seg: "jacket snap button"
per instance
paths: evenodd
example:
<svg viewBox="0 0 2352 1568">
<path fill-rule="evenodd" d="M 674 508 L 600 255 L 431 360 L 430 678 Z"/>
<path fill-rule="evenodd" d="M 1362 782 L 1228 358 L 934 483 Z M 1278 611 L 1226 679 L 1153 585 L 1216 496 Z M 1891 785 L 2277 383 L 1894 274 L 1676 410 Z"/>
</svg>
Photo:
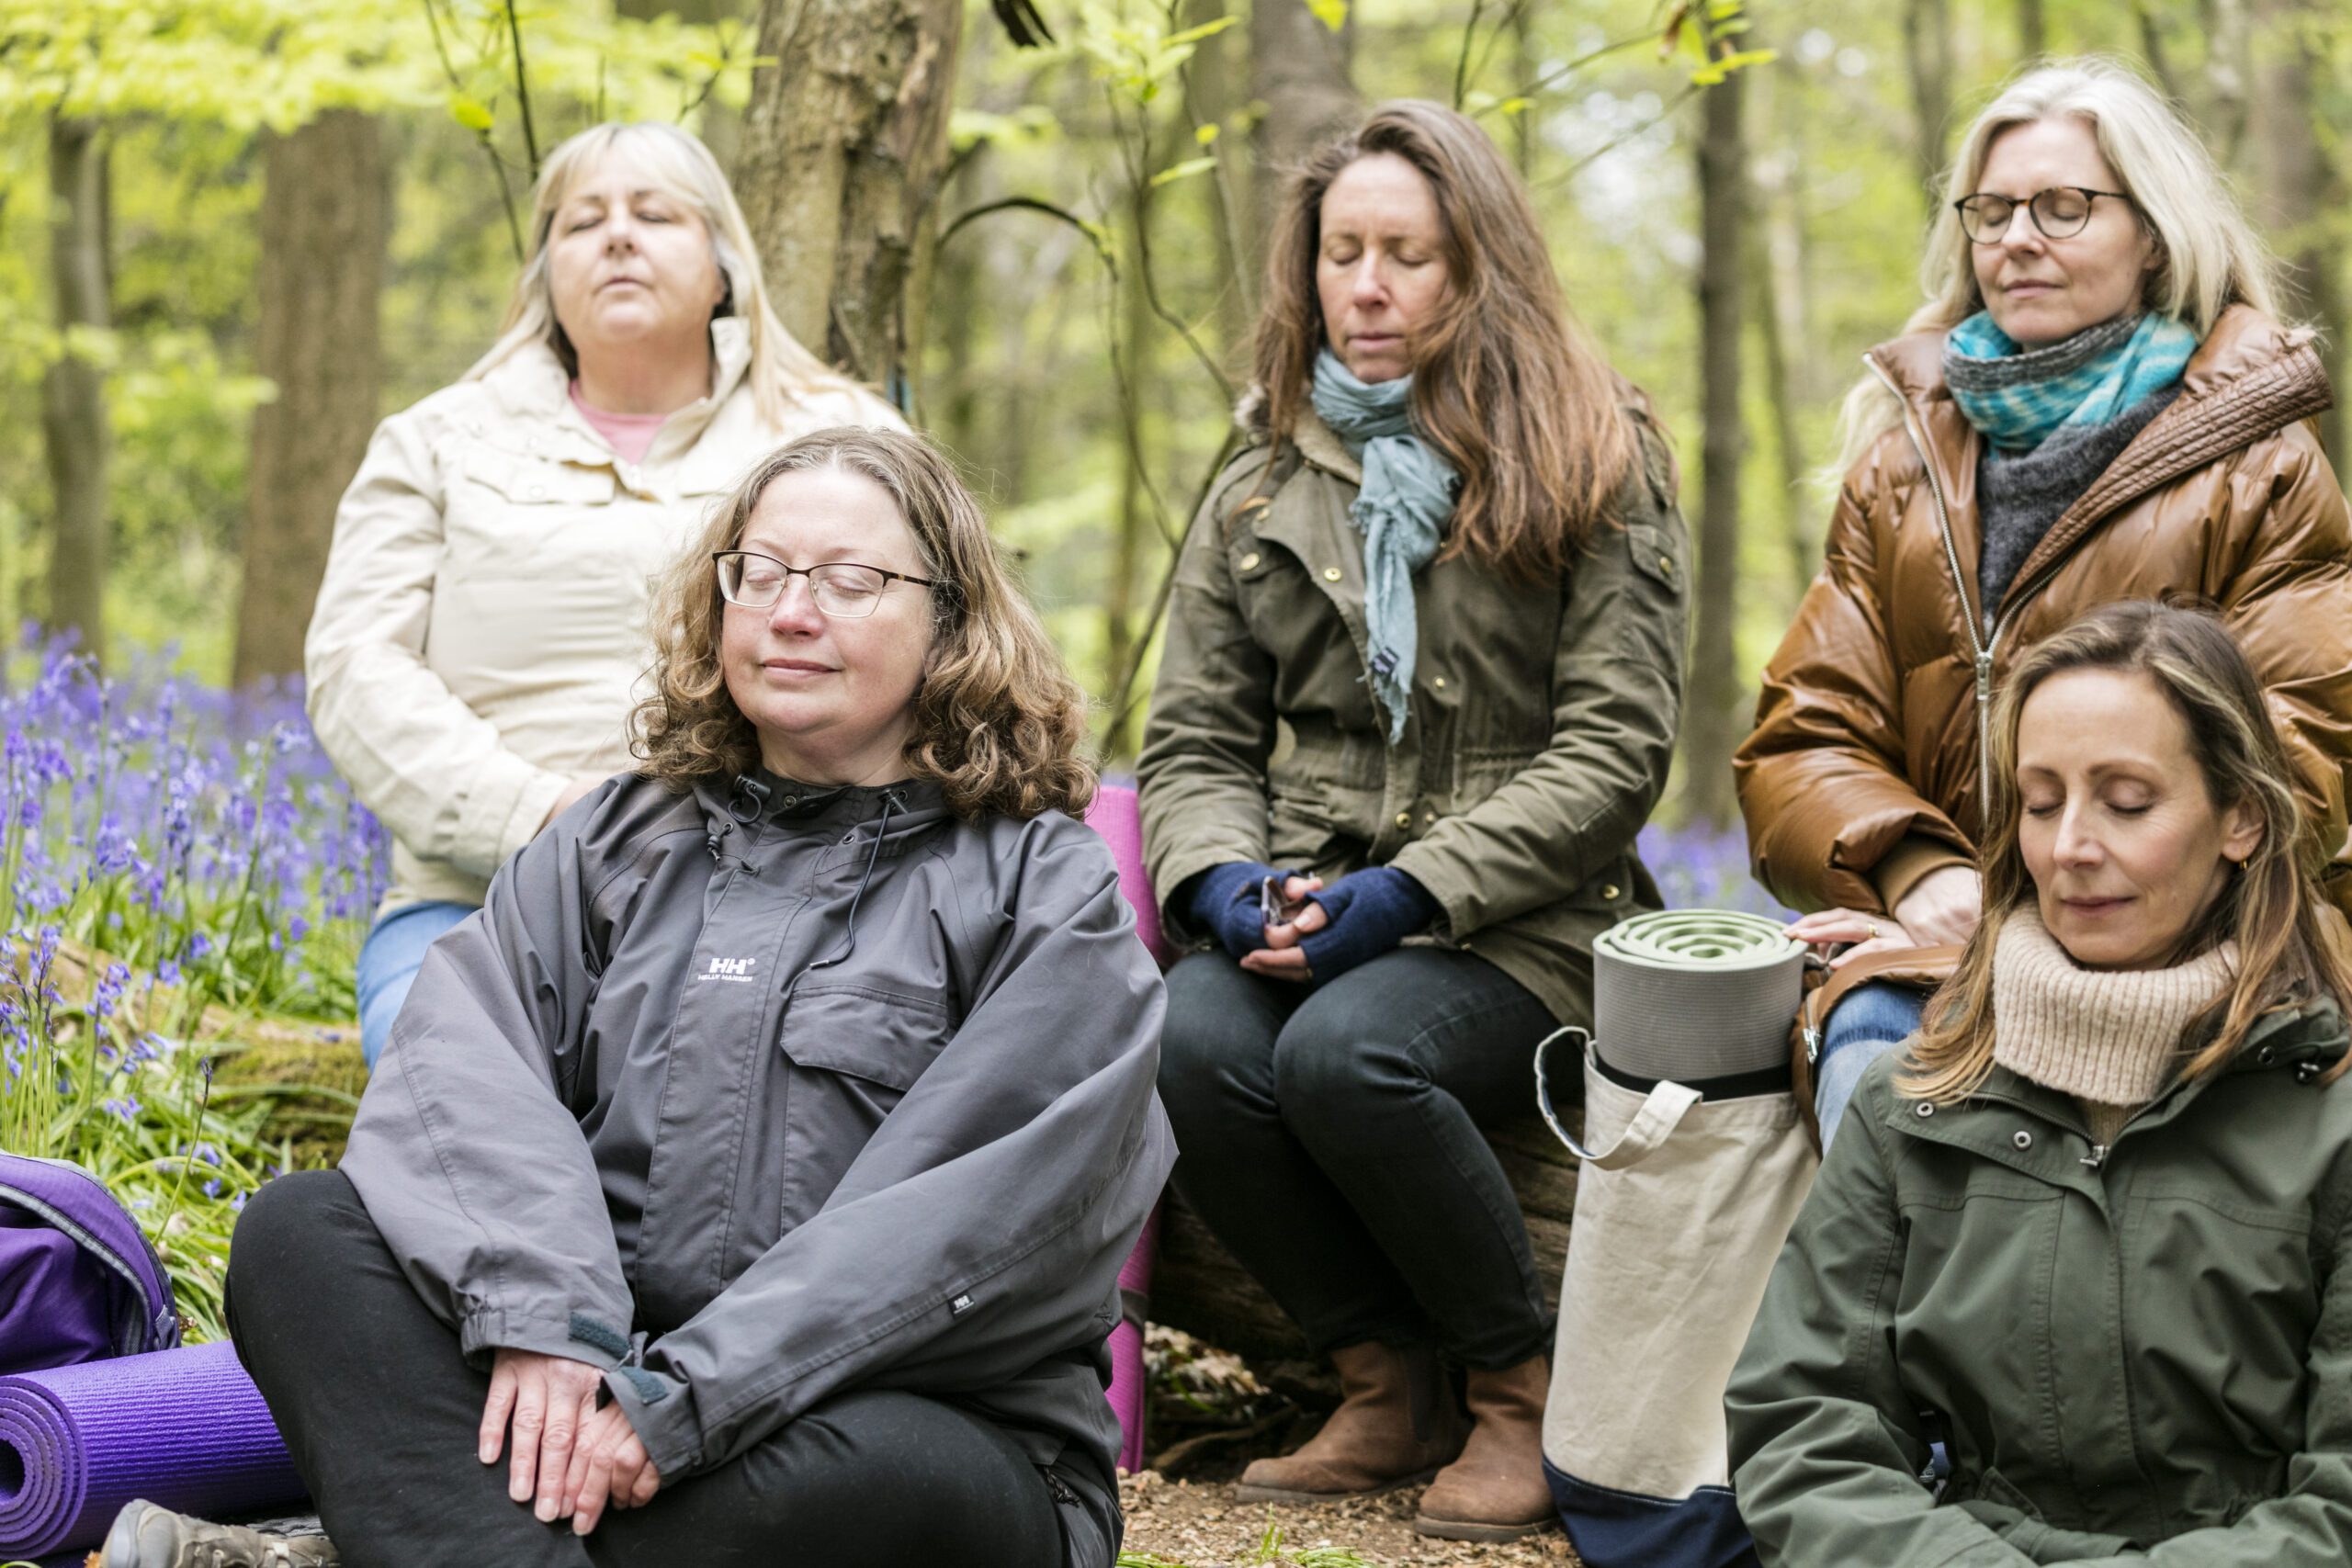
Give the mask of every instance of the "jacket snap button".
<svg viewBox="0 0 2352 1568">
<path fill-rule="evenodd" d="M 1340 569 L 1337 567 L 1328 567 L 1321 571 L 1325 581 L 1336 583 L 1341 581 L 1343 574 Z"/>
<path fill-rule="evenodd" d="M 1396 817 L 1396 826 L 1400 829 L 1410 829 L 1412 822 L 1411 813 L 1408 810 L 1399 812 Z"/>
<path fill-rule="evenodd" d="M 1672 558 L 1668 556 L 1661 556 L 1659 559 L 1660 571 L 1670 576 L 1674 570 L 1674 563 Z"/>
<path fill-rule="evenodd" d="M 2015 1146 L 2021 1151 L 2030 1149 L 2034 1141 L 2031 1134 L 2029 1131 L 2020 1130 L 2015 1134 L 2012 1140 Z"/>
<path fill-rule="evenodd" d="M 1611 884 L 1604 884 L 1600 891 L 1602 898 L 1606 901 L 1614 902 L 1621 895 L 1621 891 L 1617 885 Z"/>
<path fill-rule="evenodd" d="M 1238 563 L 1240 569 L 1244 570 L 1253 570 L 1259 565 L 1261 558 L 1259 553 L 1253 551 L 1246 554 L 1241 558 Z"/>
<path fill-rule="evenodd" d="M 1922 1101 L 1916 1108 L 1915 1114 L 1919 1118 L 1924 1119 L 1931 1117 L 1935 1112 L 1935 1107 L 1931 1102 Z"/>
<path fill-rule="evenodd" d="M 1446 679 L 1442 676 L 1436 676 L 1433 681 L 1434 687 L 1441 690 L 1445 688 L 1447 684 Z"/>
</svg>

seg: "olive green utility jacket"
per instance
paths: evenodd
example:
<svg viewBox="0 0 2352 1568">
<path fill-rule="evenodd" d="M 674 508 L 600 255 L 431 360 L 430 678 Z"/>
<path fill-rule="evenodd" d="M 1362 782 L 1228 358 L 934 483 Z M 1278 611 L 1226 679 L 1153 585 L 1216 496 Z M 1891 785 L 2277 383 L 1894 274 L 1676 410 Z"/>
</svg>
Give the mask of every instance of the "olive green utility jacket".
<svg viewBox="0 0 2352 1568">
<path fill-rule="evenodd" d="M 2332 1003 L 2263 1020 L 2230 1067 L 2198 1083 L 2177 1085 L 2128 1122 L 2110 1147 L 2094 1147 L 2074 1100 L 2001 1068 L 1968 1100 L 1938 1108 L 1894 1093 L 1895 1052 L 1869 1068 L 1774 1273 L 1728 1391 L 1729 1441 L 1740 1508 L 1768 1565 L 1931 1568 L 2124 1562 L 2193 1568 L 2336 1568 L 2352 1560 L 2352 1081 L 2318 1081 L 2346 1051 L 2346 1025 Z M 1934 1437 L 1947 1441 L 1953 1472 L 1940 1506 L 1917 1480 Z"/>
<path fill-rule="evenodd" d="M 1341 442 L 1309 412 L 1271 468 L 1263 442 L 1244 450 L 1216 479 L 1182 547 L 1174 580 L 1165 649 L 1138 770 L 1146 856 L 1174 934 L 1206 944 L 1177 905 L 1186 879 L 1220 863 L 1252 860 L 1329 878 L 1387 863 L 1412 875 L 1443 908 L 1430 938 L 1482 954 L 1536 996 L 1562 1021 L 1589 1021 L 1591 941 L 1610 924 L 1658 900 L 1633 842 L 1662 788 L 1677 729 L 1688 614 L 1689 542 L 1665 441 L 1640 410 L 1626 411 L 1640 428 L 1643 459 L 1585 552 L 1559 581 L 1516 585 L 1463 557 L 1431 562 L 1416 576 L 1419 644 L 1408 725 L 1395 746 L 1366 681 L 1363 540 L 1348 515 L 1362 472 Z"/>
</svg>

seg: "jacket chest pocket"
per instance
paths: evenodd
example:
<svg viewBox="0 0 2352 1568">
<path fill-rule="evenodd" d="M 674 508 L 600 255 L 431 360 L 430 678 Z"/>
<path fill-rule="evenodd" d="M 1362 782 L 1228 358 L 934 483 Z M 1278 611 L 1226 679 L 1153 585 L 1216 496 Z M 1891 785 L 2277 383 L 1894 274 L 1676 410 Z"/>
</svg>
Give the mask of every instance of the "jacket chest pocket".
<svg viewBox="0 0 2352 1568">
<path fill-rule="evenodd" d="M 1362 679 L 1362 657 L 1340 610 L 1316 577 L 1338 586 L 1348 573 L 1337 558 L 1317 564 L 1306 561 L 1285 546 L 1241 534 L 1227 547 L 1239 610 L 1252 641 L 1273 661 L 1275 706 L 1282 712 L 1330 712 L 1360 728 L 1373 724 L 1373 704 Z"/>
<path fill-rule="evenodd" d="M 834 986 L 800 988 L 790 999 L 778 1038 L 784 1076 L 781 1218 L 786 1232 L 818 1213 L 899 1101 L 930 1066 L 954 1032 L 949 1011 L 937 1001 L 865 987 Z"/>
<path fill-rule="evenodd" d="M 448 492 L 445 513 L 445 534 L 450 564 L 461 572 L 517 580 L 544 580 L 591 565 L 611 553 L 611 542 L 600 536 L 610 529 L 594 525 L 609 518 L 618 488 L 613 469 L 514 453 L 477 442 L 467 451 L 459 466 L 460 479 Z"/>
</svg>

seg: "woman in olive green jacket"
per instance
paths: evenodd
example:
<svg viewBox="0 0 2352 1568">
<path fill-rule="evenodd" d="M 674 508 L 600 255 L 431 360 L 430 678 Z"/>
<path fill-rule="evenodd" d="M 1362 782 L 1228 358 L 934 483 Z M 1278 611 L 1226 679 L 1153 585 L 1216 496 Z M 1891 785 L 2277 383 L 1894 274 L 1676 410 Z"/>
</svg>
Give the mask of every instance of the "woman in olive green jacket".
<svg viewBox="0 0 2352 1568">
<path fill-rule="evenodd" d="M 1552 1522 L 1538 1444 L 1549 1336 L 1542 1288 L 1515 1199 L 1476 1124 L 1525 1111 L 1532 1046 L 1560 1022 L 1589 1022 L 1591 939 L 1657 897 L 1633 843 L 1663 783 L 1675 732 L 1683 660 L 1687 545 L 1670 458 L 1632 391 L 1571 327 L 1526 195 L 1482 130 L 1435 104 L 1395 103 L 1309 163 L 1292 192 L 1272 255 L 1249 446 L 1216 482 L 1182 549 L 1140 775 L 1146 852 L 1171 927 L 1199 949 L 1171 972 L 1160 1086 L 1184 1154 L 1176 1180 L 1190 1203 L 1338 1366 L 1347 1401 L 1304 1451 L 1251 1467 L 1243 1496 L 1295 1500 L 1379 1492 L 1444 1470 L 1421 1503 L 1425 1533 L 1505 1540 Z M 1440 1349 L 1466 1366 L 1471 1432 L 1433 1376 Z"/>
<path fill-rule="evenodd" d="M 2245 660 L 2215 621 L 2194 613 L 2129 602 L 2095 612 L 2021 660 L 1996 710 L 1984 923 L 1908 1048 L 1871 1065 L 1772 1279 L 1728 1393 L 1738 1505 L 1767 1565 L 2177 1564 L 2318 1568 L 2352 1560 L 2352 1088 L 2343 1084 L 2352 970 L 2322 923 L 2317 858 L 2304 850 L 2293 775 Z M 1949 1477 L 1923 1481 L 1940 1440 Z"/>
</svg>

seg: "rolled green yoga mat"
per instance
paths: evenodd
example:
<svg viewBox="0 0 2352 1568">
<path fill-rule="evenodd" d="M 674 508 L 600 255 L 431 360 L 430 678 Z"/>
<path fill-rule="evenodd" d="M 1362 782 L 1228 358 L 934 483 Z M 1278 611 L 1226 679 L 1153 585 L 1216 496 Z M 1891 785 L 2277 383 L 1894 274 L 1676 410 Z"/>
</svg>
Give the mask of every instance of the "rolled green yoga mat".
<svg viewBox="0 0 2352 1568">
<path fill-rule="evenodd" d="M 1805 948 L 1773 919 L 1729 910 L 1672 910 L 1634 917 L 1605 931 L 1595 942 L 1595 1048 L 1607 1066 L 1638 1077 L 1690 1083 L 1771 1070 L 1788 1065 L 1790 1027 L 1801 998 Z"/>
</svg>

